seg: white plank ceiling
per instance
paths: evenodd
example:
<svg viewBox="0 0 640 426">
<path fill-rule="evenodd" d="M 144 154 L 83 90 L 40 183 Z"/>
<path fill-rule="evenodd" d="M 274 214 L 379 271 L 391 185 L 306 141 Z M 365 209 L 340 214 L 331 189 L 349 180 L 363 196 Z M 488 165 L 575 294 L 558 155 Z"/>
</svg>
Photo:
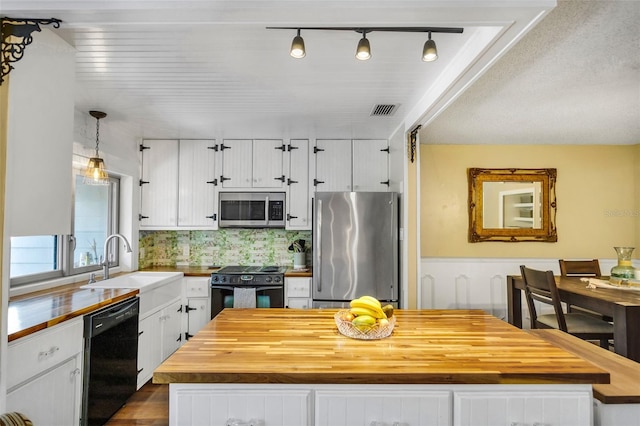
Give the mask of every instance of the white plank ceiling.
<svg viewBox="0 0 640 426">
<path fill-rule="evenodd" d="M 109 113 L 109 119 L 127 123 L 139 137 L 180 138 L 268 137 L 353 138 L 389 137 L 394 131 L 428 123 L 475 81 L 556 5 L 552 0 L 473 1 L 397 0 L 290 1 L 246 0 L 120 0 L 2 0 L 0 15 L 15 18 L 60 18 L 64 23 L 53 31 L 77 49 L 77 79 L 76 108 L 80 111 L 98 109 Z M 464 34 L 433 34 L 441 58 L 431 64 L 419 60 L 426 34 L 375 32 L 369 34 L 373 58 L 360 62 L 353 57 L 360 34 L 348 31 L 303 31 L 308 56 L 298 61 L 287 54 L 295 30 L 266 30 L 267 26 L 315 27 L 324 26 L 433 26 L 464 27 Z M 371 117 L 372 108 L 378 104 L 398 105 L 393 116 Z M 20 72 L 20 62 L 13 72 Z"/>
</svg>

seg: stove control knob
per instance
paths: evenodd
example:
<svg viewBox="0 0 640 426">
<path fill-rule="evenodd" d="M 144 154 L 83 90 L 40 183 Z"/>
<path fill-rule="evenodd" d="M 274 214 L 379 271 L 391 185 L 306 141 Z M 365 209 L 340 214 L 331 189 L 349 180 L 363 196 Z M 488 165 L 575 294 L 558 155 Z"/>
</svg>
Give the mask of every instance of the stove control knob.
<svg viewBox="0 0 640 426">
<path fill-rule="evenodd" d="M 267 283 L 271 283 L 272 279 L 270 276 L 266 276 L 268 277 L 265 277 L 265 282 Z"/>
<path fill-rule="evenodd" d="M 213 276 L 212 279 L 213 282 L 217 282 L 219 281 L 219 277 L 217 276 Z"/>
<path fill-rule="evenodd" d="M 222 276 L 221 280 L 222 282 L 226 282 L 227 281 L 227 277 L 226 276 Z"/>
<path fill-rule="evenodd" d="M 281 278 L 280 276 L 276 276 L 275 278 L 274 276 L 274 281 L 275 283 L 279 283 L 281 282 Z"/>
</svg>

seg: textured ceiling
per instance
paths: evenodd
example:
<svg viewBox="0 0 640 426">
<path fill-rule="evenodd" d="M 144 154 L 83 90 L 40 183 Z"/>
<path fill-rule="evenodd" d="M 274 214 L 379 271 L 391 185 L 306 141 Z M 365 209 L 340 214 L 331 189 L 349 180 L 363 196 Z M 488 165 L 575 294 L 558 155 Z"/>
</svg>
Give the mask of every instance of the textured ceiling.
<svg viewBox="0 0 640 426">
<path fill-rule="evenodd" d="M 551 12 L 517 44 L 437 117 L 422 127 L 420 134 L 421 143 L 436 144 L 640 144 L 640 1 L 560 1 Z"/>
</svg>

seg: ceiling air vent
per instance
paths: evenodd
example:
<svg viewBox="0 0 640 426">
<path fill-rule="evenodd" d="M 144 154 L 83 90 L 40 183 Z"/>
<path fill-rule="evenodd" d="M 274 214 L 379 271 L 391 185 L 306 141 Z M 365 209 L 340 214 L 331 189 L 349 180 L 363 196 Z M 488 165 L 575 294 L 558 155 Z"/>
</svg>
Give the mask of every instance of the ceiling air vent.
<svg viewBox="0 0 640 426">
<path fill-rule="evenodd" d="M 373 107 L 373 108 L 370 114 L 370 116 L 390 116 L 394 114 L 398 106 L 397 104 L 378 104 Z"/>
</svg>

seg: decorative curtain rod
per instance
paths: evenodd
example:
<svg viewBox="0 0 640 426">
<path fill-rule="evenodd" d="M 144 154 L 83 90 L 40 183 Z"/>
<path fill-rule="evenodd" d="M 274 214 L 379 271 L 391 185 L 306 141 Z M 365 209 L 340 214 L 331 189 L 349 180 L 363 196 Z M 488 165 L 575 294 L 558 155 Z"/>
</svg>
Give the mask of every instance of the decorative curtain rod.
<svg viewBox="0 0 640 426">
<path fill-rule="evenodd" d="M 354 31 L 360 33 L 368 33 L 376 31 L 389 32 L 409 32 L 430 33 L 428 32 L 437 33 L 463 33 L 463 28 L 449 27 L 369 27 L 359 26 L 357 27 L 266 27 L 266 29 L 306 30 L 316 30 L 339 31 Z"/>
</svg>

